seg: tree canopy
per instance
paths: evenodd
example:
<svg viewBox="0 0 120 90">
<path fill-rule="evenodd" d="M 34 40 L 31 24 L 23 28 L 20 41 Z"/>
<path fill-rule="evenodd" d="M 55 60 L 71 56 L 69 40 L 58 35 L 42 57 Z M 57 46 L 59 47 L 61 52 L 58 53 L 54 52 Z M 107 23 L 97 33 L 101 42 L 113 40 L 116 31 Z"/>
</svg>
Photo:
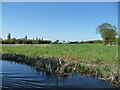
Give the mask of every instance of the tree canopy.
<svg viewBox="0 0 120 90">
<path fill-rule="evenodd" d="M 116 30 L 117 32 L 117 30 L 116 26 L 112 25 L 108 23 L 104 23 L 100 25 L 99 25 L 96 30 L 97 30 L 97 34 L 98 32 L 101 36 L 105 45 L 110 44 L 116 43 L 115 42 L 115 38 L 117 34 Z"/>
<path fill-rule="evenodd" d="M 11 38 L 11 34 L 9 33 L 7 37 L 8 40 L 12 39 Z"/>
</svg>

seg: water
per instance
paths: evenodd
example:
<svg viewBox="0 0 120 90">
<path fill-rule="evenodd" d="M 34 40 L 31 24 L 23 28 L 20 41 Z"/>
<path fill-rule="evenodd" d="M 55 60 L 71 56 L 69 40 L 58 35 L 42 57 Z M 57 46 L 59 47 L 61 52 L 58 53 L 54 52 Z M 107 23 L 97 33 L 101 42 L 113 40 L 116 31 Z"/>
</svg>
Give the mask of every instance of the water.
<svg viewBox="0 0 120 90">
<path fill-rule="evenodd" d="M 65 77 L 61 77 L 53 75 L 49 75 L 45 72 L 40 72 L 36 71 L 33 67 L 28 66 L 24 64 L 21 64 L 13 62 L 5 61 L 1 60 L 0 63 L 2 63 L 2 72 L 0 72 L 1 75 L 2 73 L 2 88 L 43 88 L 47 87 L 47 88 L 51 87 L 55 88 L 53 87 L 62 88 L 60 87 L 65 88 L 111 88 L 112 86 L 113 85 L 109 83 L 98 79 L 96 78 L 83 75 L 79 74 L 80 73 L 71 74 Z"/>
</svg>

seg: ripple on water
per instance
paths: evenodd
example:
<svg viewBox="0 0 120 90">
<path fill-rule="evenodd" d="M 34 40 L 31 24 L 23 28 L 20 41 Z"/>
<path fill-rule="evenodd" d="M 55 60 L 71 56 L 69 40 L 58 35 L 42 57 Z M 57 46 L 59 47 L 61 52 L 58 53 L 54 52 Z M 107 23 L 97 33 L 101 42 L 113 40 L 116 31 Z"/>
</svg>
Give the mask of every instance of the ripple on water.
<svg viewBox="0 0 120 90">
<path fill-rule="evenodd" d="M 5 88 L 36 88 L 53 87 L 66 87 L 71 88 L 69 87 L 74 88 L 108 88 L 113 86 L 110 83 L 100 80 L 96 78 L 91 77 L 79 74 L 80 73 L 72 74 L 71 74 L 66 77 L 60 77 L 51 75 L 47 75 L 46 73 L 41 71 L 41 72 L 38 73 L 35 69 L 30 67 L 23 64 L 13 63 L 6 61 L 0 61 L 1 64 L 2 62 L 2 72 L 0 72 L 2 75 L 2 87 Z"/>
</svg>

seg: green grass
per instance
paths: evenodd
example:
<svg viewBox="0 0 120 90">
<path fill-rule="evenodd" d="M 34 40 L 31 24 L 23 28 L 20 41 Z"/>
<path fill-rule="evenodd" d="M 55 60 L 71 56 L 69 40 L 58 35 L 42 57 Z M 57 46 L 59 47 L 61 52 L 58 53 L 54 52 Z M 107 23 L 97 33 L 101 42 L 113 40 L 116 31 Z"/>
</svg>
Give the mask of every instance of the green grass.
<svg viewBox="0 0 120 90">
<path fill-rule="evenodd" d="M 50 56 L 59 57 L 63 58 L 67 60 L 74 60 L 83 59 L 88 61 L 95 60 L 106 62 L 113 63 L 117 63 L 118 59 L 118 47 L 116 46 L 107 46 L 100 44 L 56 44 L 44 45 L 40 45 L 36 44 L 34 45 L 4 45 L 2 46 L 3 52 L 12 53 L 26 54 L 29 55 L 33 54 Z"/>
</svg>

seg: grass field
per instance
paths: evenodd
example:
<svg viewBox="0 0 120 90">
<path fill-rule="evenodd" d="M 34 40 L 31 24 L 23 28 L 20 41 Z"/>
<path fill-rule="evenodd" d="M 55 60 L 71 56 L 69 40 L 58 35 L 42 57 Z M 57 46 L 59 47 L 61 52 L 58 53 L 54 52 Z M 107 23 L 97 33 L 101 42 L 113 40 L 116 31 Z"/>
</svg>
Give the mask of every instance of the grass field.
<svg viewBox="0 0 120 90">
<path fill-rule="evenodd" d="M 32 45 L 4 45 L 2 46 L 3 52 L 12 53 L 24 54 L 31 55 L 31 54 L 38 55 L 42 55 L 58 57 L 60 58 L 60 57 L 65 59 L 68 60 L 77 60 L 81 59 L 89 61 L 94 60 L 110 63 L 117 63 L 118 61 L 118 47 L 116 46 L 107 46 L 100 44 L 49 44 L 47 45 L 36 44 Z"/>
</svg>

